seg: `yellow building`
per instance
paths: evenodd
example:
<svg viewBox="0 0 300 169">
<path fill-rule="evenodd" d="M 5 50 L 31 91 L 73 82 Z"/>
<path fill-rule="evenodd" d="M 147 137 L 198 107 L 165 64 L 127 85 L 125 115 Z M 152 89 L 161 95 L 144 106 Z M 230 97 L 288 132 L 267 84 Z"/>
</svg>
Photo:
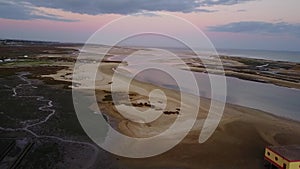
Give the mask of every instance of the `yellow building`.
<svg viewBox="0 0 300 169">
<path fill-rule="evenodd" d="M 271 169 L 275 168 L 284 169 L 300 169 L 300 146 L 298 145 L 293 145 L 289 146 L 272 146 L 266 147 L 265 152 L 265 156 L 264 156 L 267 163 L 267 167 Z"/>
</svg>

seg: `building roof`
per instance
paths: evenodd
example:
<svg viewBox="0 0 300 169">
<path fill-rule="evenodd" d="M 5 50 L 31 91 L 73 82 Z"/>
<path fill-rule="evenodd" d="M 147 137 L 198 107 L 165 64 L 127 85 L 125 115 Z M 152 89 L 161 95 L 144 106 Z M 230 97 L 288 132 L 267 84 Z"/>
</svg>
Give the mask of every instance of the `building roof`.
<svg viewBox="0 0 300 169">
<path fill-rule="evenodd" d="M 300 161 L 300 145 L 291 145 L 287 146 L 272 146 L 266 147 L 275 153 L 289 161 Z"/>
</svg>

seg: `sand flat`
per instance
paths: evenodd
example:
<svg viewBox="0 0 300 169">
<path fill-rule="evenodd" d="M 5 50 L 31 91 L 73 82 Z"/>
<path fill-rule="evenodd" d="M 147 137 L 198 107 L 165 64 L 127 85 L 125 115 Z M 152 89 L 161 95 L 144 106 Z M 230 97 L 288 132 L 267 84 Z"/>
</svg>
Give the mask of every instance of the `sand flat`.
<svg viewBox="0 0 300 169">
<path fill-rule="evenodd" d="M 136 169 L 145 168 L 151 169 L 164 168 L 170 169 L 173 168 L 194 169 L 205 168 L 217 169 L 222 168 L 263 168 L 263 159 L 264 147 L 270 145 L 279 145 L 300 144 L 300 123 L 294 121 L 274 116 L 266 112 L 250 108 L 227 104 L 221 121 L 217 129 L 209 140 L 201 144 L 198 143 L 198 138 L 205 118 L 209 109 L 210 103 L 210 99 L 201 98 L 197 120 L 193 128 L 185 139 L 181 143 L 171 150 L 161 155 L 144 159 L 133 159 L 120 157 L 119 163 L 126 168 Z M 183 123 L 190 117 L 188 113 L 171 114 L 171 115 L 162 114 L 158 119 L 150 123 L 140 124 L 132 122 L 117 111 L 111 101 L 103 101 L 104 96 L 111 93 L 108 92 L 110 88 L 112 80 L 113 68 L 118 66 L 119 63 L 107 62 L 100 67 L 103 79 L 97 81 L 96 91 L 98 100 L 98 106 L 110 116 L 115 119 L 118 124 L 117 128 L 120 132 L 130 136 L 139 137 L 150 137 L 159 133 L 167 129 L 179 115 L 187 117 Z M 163 90 L 168 99 L 166 110 L 171 111 L 176 111 L 180 103 L 180 92 L 133 80 L 131 83 L 130 90 L 131 103 L 139 101 L 144 103 L 150 92 L 155 89 Z M 184 103 L 187 113 L 193 105 L 189 102 Z M 119 93 L 126 92 L 120 84 L 117 89 Z M 125 106 L 121 106 L 120 109 L 129 109 Z M 191 95 L 189 99 L 193 100 L 195 96 Z M 120 102 L 124 102 L 129 101 L 120 99 Z M 141 109 L 148 109 L 146 106 Z M 179 128 L 176 132 L 180 132 Z"/>
</svg>

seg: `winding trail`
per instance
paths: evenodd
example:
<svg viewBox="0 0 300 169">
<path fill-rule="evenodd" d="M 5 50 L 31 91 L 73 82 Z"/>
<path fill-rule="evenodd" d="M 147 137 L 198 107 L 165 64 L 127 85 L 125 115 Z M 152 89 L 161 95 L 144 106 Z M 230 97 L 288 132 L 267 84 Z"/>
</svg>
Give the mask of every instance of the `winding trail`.
<svg viewBox="0 0 300 169">
<path fill-rule="evenodd" d="M 21 122 L 21 123 L 25 125 L 25 127 L 17 128 L 6 128 L 0 127 L 0 130 L 12 132 L 21 131 L 29 133 L 35 137 L 37 138 L 41 138 L 52 139 L 67 143 L 71 143 L 84 145 L 89 146 L 93 149 L 94 153 L 93 157 L 88 161 L 86 167 L 84 168 L 91 168 L 96 163 L 99 152 L 99 150 L 97 146 L 88 142 L 77 141 L 75 140 L 70 140 L 55 136 L 45 135 L 39 135 L 32 131 L 30 128 L 47 122 L 56 112 L 57 111 L 51 107 L 53 107 L 52 100 L 46 99 L 42 96 L 24 96 L 18 95 L 17 91 L 18 89 L 22 89 L 23 86 L 31 86 L 31 87 L 36 89 L 37 87 L 33 85 L 32 85 L 31 81 L 24 77 L 30 73 L 22 73 L 17 77 L 20 78 L 24 83 L 20 84 L 13 88 L 12 91 L 13 92 L 12 96 L 15 97 L 36 98 L 36 100 L 42 102 L 46 102 L 46 105 L 44 105 L 38 108 L 38 110 L 46 112 L 50 112 L 44 119 L 34 123 L 31 122 L 34 120 L 28 120 Z"/>
</svg>

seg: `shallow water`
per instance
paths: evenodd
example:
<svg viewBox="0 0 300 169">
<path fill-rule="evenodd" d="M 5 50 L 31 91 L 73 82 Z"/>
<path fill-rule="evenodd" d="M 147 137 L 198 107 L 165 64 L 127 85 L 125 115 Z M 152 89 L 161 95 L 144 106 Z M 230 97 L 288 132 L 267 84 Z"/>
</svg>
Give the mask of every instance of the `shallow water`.
<svg viewBox="0 0 300 169">
<path fill-rule="evenodd" d="M 296 89 L 282 87 L 271 84 L 262 83 L 244 80 L 238 79 L 239 78 L 226 77 L 227 85 L 227 98 L 226 102 L 238 105 L 252 108 L 257 109 L 268 112 L 275 115 L 292 119 L 300 121 L 300 108 L 299 104 L 300 96 L 300 90 Z M 178 90 L 177 84 L 171 83 L 175 81 L 172 79 L 168 80 L 165 76 L 161 78 L 159 74 L 155 74 L 152 70 L 148 73 L 144 73 L 141 75 L 136 77 L 136 79 L 142 81 L 158 85 L 164 87 Z M 211 98 L 211 92 L 209 79 L 207 74 L 201 73 L 194 73 L 198 83 L 200 93 L 199 95 L 206 98 Z M 187 82 L 187 86 L 184 87 L 185 92 L 188 92 L 188 86 L 189 82 Z"/>
<path fill-rule="evenodd" d="M 233 104 L 252 108 L 264 111 L 278 116 L 300 121 L 300 108 L 299 104 L 300 96 L 300 90 L 296 89 L 278 86 L 271 84 L 269 84 L 244 80 L 232 77 L 226 77 L 227 87 L 226 85 L 227 91 L 226 102 Z M 199 89 L 199 93 L 194 93 L 190 90 L 193 84 L 185 79 L 189 74 L 184 73 L 188 71 L 177 69 L 173 72 L 179 75 L 179 81 L 185 81 L 184 85 L 180 87 L 183 92 L 187 92 L 207 98 L 211 98 L 211 91 L 210 82 L 207 74 L 195 72 L 193 73 L 196 78 Z M 179 90 L 179 88 L 176 83 L 176 80 L 167 74 L 161 71 L 152 69 L 148 69 L 139 73 L 135 76 L 135 79 L 145 82 L 151 83 L 163 87 L 172 89 Z M 143 59 L 131 60 L 127 60 L 128 66 L 120 68 L 125 69 L 133 74 L 143 69 L 151 64 L 156 62 L 155 60 L 147 58 L 140 57 Z M 165 64 L 166 67 L 172 65 L 172 61 Z M 121 59 L 122 57 L 118 56 L 118 58 L 112 58 L 115 59 Z M 164 64 L 162 61 L 157 64 Z M 219 75 L 211 75 L 217 77 Z"/>
</svg>

